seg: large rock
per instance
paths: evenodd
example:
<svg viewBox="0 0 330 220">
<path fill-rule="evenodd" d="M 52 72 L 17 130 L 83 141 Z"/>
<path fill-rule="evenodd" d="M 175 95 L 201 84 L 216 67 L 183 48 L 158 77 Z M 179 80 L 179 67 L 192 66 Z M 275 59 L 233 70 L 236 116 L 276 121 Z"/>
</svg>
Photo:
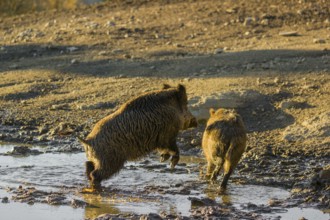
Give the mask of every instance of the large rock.
<svg viewBox="0 0 330 220">
<path fill-rule="evenodd" d="M 319 137 L 324 142 L 330 141 L 330 123 L 329 125 L 330 117 L 330 112 L 326 112 L 317 116 L 311 117 L 301 123 L 296 123 L 292 125 L 287 127 L 283 132 L 282 135 L 283 139 L 289 141 L 289 142 L 304 141 L 312 138 Z"/>
<path fill-rule="evenodd" d="M 193 97 L 189 100 L 188 105 L 189 103 L 189 108 L 193 115 L 199 120 L 205 120 L 209 118 L 209 109 L 212 108 L 216 109 L 219 108 L 232 108 L 236 109 L 241 108 L 247 108 L 252 103 L 263 98 L 263 95 L 256 91 L 252 90 L 240 90 L 238 91 L 229 91 L 212 94 L 208 96 L 197 97 Z"/>
</svg>

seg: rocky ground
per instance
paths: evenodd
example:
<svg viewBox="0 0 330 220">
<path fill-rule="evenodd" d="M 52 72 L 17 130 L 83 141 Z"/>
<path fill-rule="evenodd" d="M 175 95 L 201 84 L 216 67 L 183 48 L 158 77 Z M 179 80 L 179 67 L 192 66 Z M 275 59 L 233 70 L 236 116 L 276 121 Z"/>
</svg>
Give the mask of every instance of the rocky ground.
<svg viewBox="0 0 330 220">
<path fill-rule="evenodd" d="M 325 0 L 287 2 L 282 0 L 248 1 L 175 1 L 158 1 L 118 1 L 80 8 L 72 11 L 51 11 L 0 18 L 0 141 L 51 146 L 59 151 L 82 151 L 75 139 L 76 135 L 84 136 L 88 134 L 95 122 L 114 111 L 127 100 L 144 92 L 160 88 L 163 83 L 177 84 L 182 82 L 187 88 L 190 108 L 200 121 L 198 128 L 183 132 L 177 140 L 184 154 L 199 154 L 201 138 L 209 107 L 236 108 L 242 115 L 248 130 L 248 146 L 237 172 L 239 178 L 232 181 L 283 187 L 292 191 L 289 201 L 274 201 L 270 206 L 314 206 L 329 210 L 329 196 L 330 116 L 329 106 L 330 94 L 330 19 L 329 2 Z M 221 206 L 206 205 L 203 212 L 205 216 L 213 217 L 220 213 Z"/>
</svg>

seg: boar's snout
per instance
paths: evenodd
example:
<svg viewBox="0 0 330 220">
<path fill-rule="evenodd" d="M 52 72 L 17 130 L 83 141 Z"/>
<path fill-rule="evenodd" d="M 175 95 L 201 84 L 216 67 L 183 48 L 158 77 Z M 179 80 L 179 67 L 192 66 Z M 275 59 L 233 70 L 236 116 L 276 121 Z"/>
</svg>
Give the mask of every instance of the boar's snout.
<svg viewBox="0 0 330 220">
<path fill-rule="evenodd" d="M 191 114 L 192 113 L 188 111 L 186 116 L 185 119 L 184 125 L 184 129 L 192 128 L 193 127 L 197 127 L 198 123 L 197 124 L 197 119 Z"/>
<path fill-rule="evenodd" d="M 195 127 L 197 127 L 198 124 L 196 119 L 194 116 L 190 121 L 190 122 L 188 126 L 188 128 Z"/>
</svg>

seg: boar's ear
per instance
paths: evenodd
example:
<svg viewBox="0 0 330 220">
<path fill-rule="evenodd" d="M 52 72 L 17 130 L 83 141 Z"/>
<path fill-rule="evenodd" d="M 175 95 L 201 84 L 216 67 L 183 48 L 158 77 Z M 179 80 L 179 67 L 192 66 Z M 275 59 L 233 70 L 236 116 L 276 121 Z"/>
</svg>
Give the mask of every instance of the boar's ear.
<svg viewBox="0 0 330 220">
<path fill-rule="evenodd" d="M 181 105 L 187 105 L 187 97 L 186 90 L 184 86 L 180 84 L 178 84 L 177 89 L 178 90 L 177 95 L 178 100 Z"/>
<path fill-rule="evenodd" d="M 183 84 L 178 84 L 177 89 L 178 89 L 180 93 L 184 93 L 185 94 L 186 93 L 186 89 L 185 86 L 181 85 Z"/>
<path fill-rule="evenodd" d="M 210 108 L 209 112 L 211 117 L 212 116 L 215 114 L 215 110 L 212 108 Z"/>
<path fill-rule="evenodd" d="M 163 85 L 162 89 L 165 90 L 163 89 L 168 89 L 172 87 L 168 84 L 163 84 Z"/>
</svg>

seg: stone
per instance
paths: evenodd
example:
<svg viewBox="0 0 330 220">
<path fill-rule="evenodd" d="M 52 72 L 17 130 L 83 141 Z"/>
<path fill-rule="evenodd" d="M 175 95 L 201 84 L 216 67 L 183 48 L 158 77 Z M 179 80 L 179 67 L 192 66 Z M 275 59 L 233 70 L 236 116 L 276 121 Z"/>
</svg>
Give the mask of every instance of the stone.
<svg viewBox="0 0 330 220">
<path fill-rule="evenodd" d="M 124 50 L 120 49 L 115 49 L 111 51 L 113 54 L 119 54 L 124 53 Z"/>
<path fill-rule="evenodd" d="M 280 200 L 276 199 L 270 199 L 268 202 L 269 206 L 279 206 L 281 202 Z"/>
<path fill-rule="evenodd" d="M 191 206 L 209 206 L 218 204 L 216 202 L 216 201 L 213 200 L 208 198 L 200 198 L 191 197 L 187 198 L 191 201 Z"/>
<path fill-rule="evenodd" d="M 60 122 L 59 124 L 48 132 L 50 136 L 59 135 L 66 135 L 70 134 L 74 132 L 73 126 L 69 124 L 64 122 Z"/>
<path fill-rule="evenodd" d="M 38 127 L 38 131 L 39 135 L 41 135 L 46 134 L 49 130 L 49 128 L 45 125 L 41 125 L 43 126 Z"/>
<path fill-rule="evenodd" d="M 140 220 L 162 220 L 163 218 L 159 215 L 156 213 L 150 213 L 147 215 L 141 215 Z"/>
<path fill-rule="evenodd" d="M 1 201 L 3 203 L 9 203 L 9 201 L 8 197 L 3 197 Z"/>
<path fill-rule="evenodd" d="M 72 59 L 71 62 L 71 64 L 77 64 L 78 62 L 78 60 L 76 59 Z"/>
<path fill-rule="evenodd" d="M 250 63 L 246 65 L 246 69 L 249 70 L 250 70 L 254 69 L 256 65 L 254 64 L 256 63 Z"/>
<path fill-rule="evenodd" d="M 329 166 L 325 168 L 319 172 L 319 179 L 320 181 L 330 183 L 330 166 Z"/>
<path fill-rule="evenodd" d="M 283 31 L 278 34 L 281 36 L 288 37 L 295 36 L 299 36 L 299 35 L 297 31 Z"/>
<path fill-rule="evenodd" d="M 116 26 L 116 23 L 113 21 L 109 21 L 105 24 L 107 25 L 105 26 L 112 27 Z"/>
<path fill-rule="evenodd" d="M 24 156 L 31 155 L 36 155 L 41 154 L 43 153 L 38 150 L 29 148 L 30 147 L 24 146 L 14 146 L 12 150 L 12 151 L 6 153 L 6 155 Z"/>
<path fill-rule="evenodd" d="M 226 13 L 231 14 L 236 13 L 237 12 L 237 8 L 228 8 L 230 9 L 226 9 Z"/>
<path fill-rule="evenodd" d="M 297 122 L 292 125 L 288 126 L 282 133 L 282 138 L 287 141 L 291 142 L 302 141 L 307 141 L 311 139 L 312 138 L 316 138 L 321 142 L 325 143 L 329 143 L 330 129 L 329 120 L 330 122 L 330 112 L 327 112 L 311 117 L 300 123 Z"/>
<path fill-rule="evenodd" d="M 215 54 L 219 54 L 224 52 L 225 51 L 221 48 L 219 48 L 215 50 L 214 53 Z"/>
<path fill-rule="evenodd" d="M 301 102 L 292 101 L 283 101 L 281 102 L 279 107 L 283 110 L 290 109 L 290 108 L 294 108 Z"/>
<path fill-rule="evenodd" d="M 243 24 L 245 25 L 243 26 L 251 26 L 253 24 L 254 20 L 252 17 L 246 17 Z"/>
<path fill-rule="evenodd" d="M 101 51 L 97 54 L 100 56 L 104 56 L 107 55 L 107 51 Z"/>
<path fill-rule="evenodd" d="M 275 77 L 273 81 L 274 81 L 275 85 L 276 84 L 280 83 L 280 78 L 279 77 Z"/>
<path fill-rule="evenodd" d="M 50 109 L 51 110 L 66 110 L 70 108 L 68 104 L 64 103 L 66 104 L 56 104 L 51 106 Z"/>
<path fill-rule="evenodd" d="M 260 24 L 264 26 L 268 26 L 269 24 L 269 19 L 264 19 L 262 20 L 261 20 Z"/>
<path fill-rule="evenodd" d="M 84 201 L 76 199 L 72 199 L 70 203 L 72 207 L 76 208 L 83 207 L 83 208 L 87 206 L 89 204 Z"/>
<path fill-rule="evenodd" d="M 79 50 L 79 48 L 77 47 L 71 46 L 73 47 L 68 47 L 65 49 L 69 52 L 74 52 Z"/>
<path fill-rule="evenodd" d="M 319 38 L 315 38 L 314 40 L 313 38 L 313 43 L 320 44 L 325 44 L 326 43 L 325 39 Z"/>
<path fill-rule="evenodd" d="M 116 105 L 116 103 L 110 102 L 97 102 L 99 103 L 91 104 L 85 104 L 77 105 L 77 109 L 84 110 L 102 109 L 110 108 L 114 108 Z"/>
<path fill-rule="evenodd" d="M 62 205 L 64 201 L 66 198 L 66 197 L 58 195 L 50 195 L 45 198 L 45 199 L 48 204 L 53 205 Z"/>
<path fill-rule="evenodd" d="M 100 25 L 98 23 L 92 22 L 90 22 L 85 25 L 92 29 L 97 29 Z"/>
</svg>

